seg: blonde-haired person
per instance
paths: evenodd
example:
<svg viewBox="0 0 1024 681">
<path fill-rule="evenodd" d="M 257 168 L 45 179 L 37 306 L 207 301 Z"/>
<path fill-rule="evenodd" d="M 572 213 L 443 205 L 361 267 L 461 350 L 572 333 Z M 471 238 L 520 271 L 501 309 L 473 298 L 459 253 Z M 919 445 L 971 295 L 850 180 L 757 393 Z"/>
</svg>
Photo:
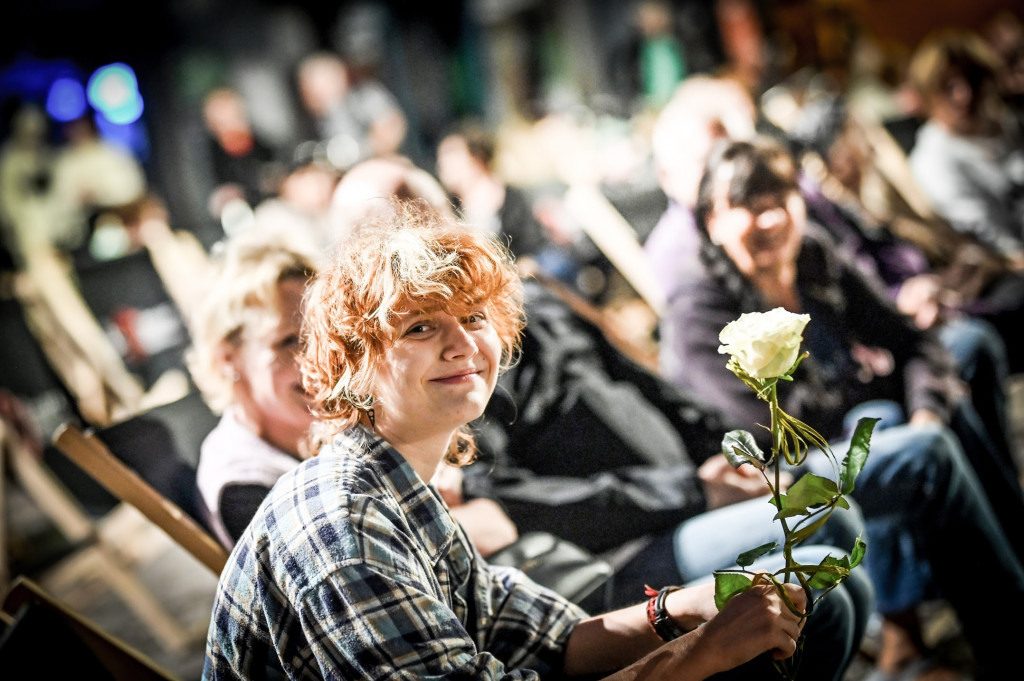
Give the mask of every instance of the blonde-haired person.
<svg viewBox="0 0 1024 681">
<path fill-rule="evenodd" d="M 231 548 L 278 477 L 311 453 L 306 439 L 314 419 L 303 390 L 297 361 L 301 323 L 301 303 L 307 284 L 320 267 L 319 255 L 289 242 L 282 233 L 244 232 L 217 245 L 205 294 L 190 322 L 193 344 L 187 356 L 191 375 L 210 407 L 222 415 L 220 421 L 203 442 L 197 472 L 197 481 L 209 525 L 224 546 Z"/>
<path fill-rule="evenodd" d="M 383 222 L 359 227 L 308 290 L 302 366 L 304 383 L 331 442 L 280 478 L 238 542 L 219 581 L 208 637 L 204 679 L 278 678 L 477 678 L 530 679 L 615 673 L 615 679 L 702 679 L 754 660 L 715 679 L 767 679 L 772 660 L 792 655 L 801 630 L 809 634 L 806 646 L 822 654 L 804 659 L 800 679 L 838 679 L 850 645 L 852 611 L 848 599 L 825 597 L 805 626 L 771 586 L 757 585 L 716 612 L 711 584 L 674 591 L 654 611 L 671 618 L 679 636 L 654 629 L 646 603 L 592 618 L 557 594 L 536 584 L 514 568 L 489 567 L 428 482 L 444 462 L 459 464 L 474 458 L 470 423 L 482 414 L 501 372 L 514 360 L 524 322 L 521 282 L 506 250 L 496 241 L 414 201 L 397 207 Z M 805 606 L 804 590 L 789 584 L 788 592 L 799 609 Z"/>
</svg>

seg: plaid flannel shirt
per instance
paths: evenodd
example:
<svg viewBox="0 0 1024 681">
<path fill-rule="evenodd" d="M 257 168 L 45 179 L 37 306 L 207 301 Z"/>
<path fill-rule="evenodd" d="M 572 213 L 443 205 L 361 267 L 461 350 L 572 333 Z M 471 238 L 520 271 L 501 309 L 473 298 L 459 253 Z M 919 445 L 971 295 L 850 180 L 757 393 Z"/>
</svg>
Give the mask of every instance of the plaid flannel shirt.
<svg viewBox="0 0 1024 681">
<path fill-rule="evenodd" d="M 541 678 L 561 672 L 567 638 L 584 611 L 513 569 L 486 565 L 438 496 L 393 447 L 358 425 L 342 435 L 320 454 L 282 476 L 235 547 L 220 578 L 209 630 L 203 679 L 388 679 L 457 678 L 518 679 Z"/>
</svg>

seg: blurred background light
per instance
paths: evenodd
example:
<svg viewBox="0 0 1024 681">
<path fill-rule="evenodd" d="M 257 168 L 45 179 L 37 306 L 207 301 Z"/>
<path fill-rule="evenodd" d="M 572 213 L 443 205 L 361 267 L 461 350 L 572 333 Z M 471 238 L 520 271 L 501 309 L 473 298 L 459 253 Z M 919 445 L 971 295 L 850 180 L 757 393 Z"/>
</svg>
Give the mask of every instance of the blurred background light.
<svg viewBox="0 0 1024 681">
<path fill-rule="evenodd" d="M 48 90 L 45 106 L 47 113 L 55 120 L 62 122 L 73 120 L 80 117 L 86 112 L 87 106 L 86 96 L 84 87 L 78 80 L 68 77 L 63 77 L 55 79 Z"/>
<path fill-rule="evenodd" d="M 134 122 L 141 116 L 144 106 L 134 71 L 128 65 L 121 63 L 114 63 L 96 69 L 90 78 L 87 87 L 88 100 L 96 110 L 113 123 L 126 124 Z"/>
</svg>

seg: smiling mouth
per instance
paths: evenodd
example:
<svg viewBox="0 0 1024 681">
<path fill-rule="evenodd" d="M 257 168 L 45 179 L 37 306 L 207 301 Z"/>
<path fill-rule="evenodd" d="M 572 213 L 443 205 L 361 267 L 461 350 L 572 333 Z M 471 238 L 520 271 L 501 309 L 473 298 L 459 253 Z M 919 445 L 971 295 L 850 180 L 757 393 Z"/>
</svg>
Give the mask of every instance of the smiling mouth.
<svg viewBox="0 0 1024 681">
<path fill-rule="evenodd" d="M 480 374 L 481 370 L 468 370 L 466 371 L 460 372 L 446 376 L 437 378 L 431 380 L 438 383 L 459 383 Z"/>
</svg>

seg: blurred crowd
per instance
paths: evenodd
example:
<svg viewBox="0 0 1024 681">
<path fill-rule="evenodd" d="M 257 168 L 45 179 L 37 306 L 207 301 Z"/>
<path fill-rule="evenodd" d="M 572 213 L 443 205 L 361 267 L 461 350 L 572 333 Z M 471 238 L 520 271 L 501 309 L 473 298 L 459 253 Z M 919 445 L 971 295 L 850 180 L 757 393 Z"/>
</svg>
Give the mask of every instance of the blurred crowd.
<svg viewBox="0 0 1024 681">
<path fill-rule="evenodd" d="M 708 353 L 718 338 L 697 337 L 707 320 L 764 306 L 813 309 L 845 336 L 813 339 L 824 360 L 812 383 L 821 391 L 801 403 L 830 440 L 847 438 L 850 415 L 862 404 L 884 399 L 897 406 L 894 428 L 932 422 L 948 428 L 956 443 L 927 441 L 945 456 L 964 459 L 985 490 L 977 516 L 995 553 L 1020 563 L 1024 542 L 1007 518 L 1023 507 L 1019 457 L 1007 415 L 1007 382 L 1024 371 L 1020 323 L 1024 302 L 1024 15 L 999 10 L 976 28 L 938 27 L 913 45 L 893 49 L 838 4 L 814 13 L 817 53 L 795 64 L 767 9 L 749 0 L 637 2 L 558 5 L 470 2 L 442 28 L 400 21 L 385 3 L 345 3 L 325 30 L 314 13 L 289 5 L 262 8 L 229 32 L 226 7 L 222 54 L 194 48 L 169 56 L 183 85 L 152 117 L 153 156 L 144 159 L 102 135 L 91 114 L 58 124 L 36 100 L 8 101 L 0 158 L 0 204 L 5 298 L 22 296 L 19 273 L 37 283 L 55 262 L 76 281 L 105 264 L 147 252 L 168 290 L 175 310 L 101 320 L 117 351 L 137 375 L 146 358 L 175 345 L 174 367 L 188 384 L 236 392 L 245 343 L 234 344 L 253 318 L 230 316 L 246 305 L 269 306 L 272 352 L 293 352 L 302 286 L 386 195 L 450 207 L 467 225 L 502 238 L 523 274 L 545 282 L 586 321 L 587 345 L 600 346 L 591 375 L 636 370 L 646 401 L 654 390 L 651 376 L 693 393 L 730 421 L 745 413 Z M 221 465 L 208 486 L 217 537 L 230 548 L 278 475 L 309 454 L 298 443 L 311 416 L 272 390 L 295 392 L 295 366 L 280 382 L 235 399 L 222 439 L 259 434 L 272 470 L 224 502 L 235 473 Z M 870 573 L 886 607 L 877 679 L 892 679 L 924 654 L 920 624 L 906 614 L 933 595 L 933 577 L 945 597 L 957 591 L 943 570 L 915 556 Z M 511 493 L 469 469 L 465 490 L 523 513 L 473 538 L 479 545 L 498 548 L 533 523 L 550 530 L 525 482 Z M 258 234 L 289 244 L 274 272 L 252 245 L 248 261 L 207 281 L 207 267 L 231 244 Z M 813 238 L 768 276 L 758 249 L 771 250 L 775 222 L 813 225 Z M 490 445 L 507 481 L 529 466 L 511 454 L 514 428 Z M 48 423 L 5 399 L 4 416 L 41 443 Z M 644 523 L 651 547 L 667 548 L 650 523 L 679 524 L 667 509 L 665 519 L 623 515 L 626 537 Z M 991 638 L 963 595 L 956 603 L 974 641 Z M 275 411 L 295 416 L 275 441 L 259 421 Z M 596 553 L 629 550 L 628 541 L 571 538 Z M 210 343 L 199 380 L 185 353 L 189 343 Z M 598 396 L 602 391 L 560 366 L 560 380 Z M 574 431 L 572 441 L 547 442 L 559 455 L 590 440 Z M 189 269 L 163 259 L 189 242 Z M 860 500 L 870 522 L 881 522 L 869 495 Z M 600 23 L 602 31 L 566 31 L 580 22 Z M 235 280 L 250 266 L 252 293 Z M 537 302 L 537 320 L 560 316 Z M 153 390 L 161 376 L 145 375 L 142 389 Z M 630 570 L 639 554 L 633 553 L 616 565 Z M 215 296 L 196 284 L 217 280 Z M 557 364 L 538 361 L 538 376 Z M 287 293 L 267 293 L 288 280 Z M 598 408 L 596 420 L 616 421 Z"/>
</svg>

